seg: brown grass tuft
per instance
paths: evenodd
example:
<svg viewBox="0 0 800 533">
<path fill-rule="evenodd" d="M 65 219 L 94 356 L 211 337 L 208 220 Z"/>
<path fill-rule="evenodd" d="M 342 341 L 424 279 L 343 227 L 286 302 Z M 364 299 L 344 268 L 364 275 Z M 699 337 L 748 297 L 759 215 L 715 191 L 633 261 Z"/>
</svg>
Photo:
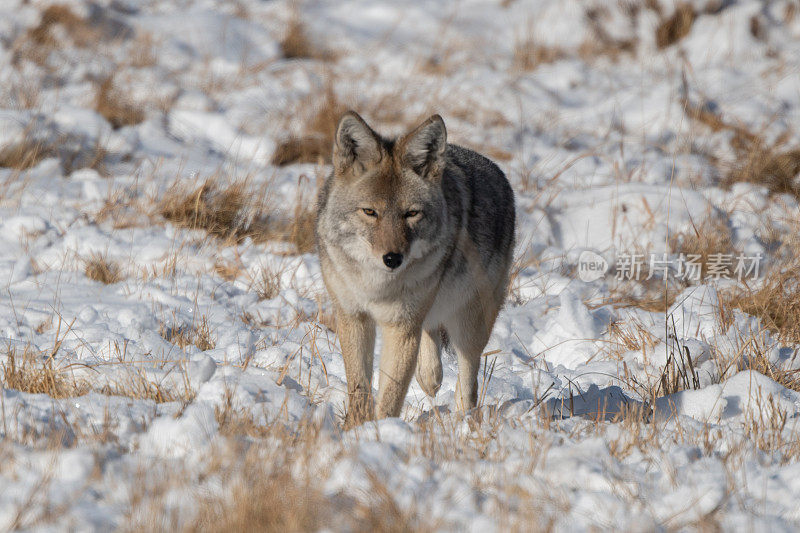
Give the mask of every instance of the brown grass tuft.
<svg viewBox="0 0 800 533">
<path fill-rule="evenodd" d="M 192 344 L 202 351 L 213 349 L 216 345 L 216 341 L 213 336 L 205 316 L 203 316 L 198 324 L 193 324 L 190 326 L 176 326 L 168 327 L 162 324 L 160 331 L 160 335 L 167 341 L 183 349 Z"/>
<path fill-rule="evenodd" d="M 731 144 L 737 156 L 736 161 L 727 171 L 723 183 L 729 186 L 737 182 L 747 182 L 766 186 L 773 194 L 789 193 L 800 199 L 800 182 L 797 178 L 800 173 L 800 148 L 781 148 L 788 135 L 781 136 L 774 144 L 768 143 L 761 134 L 752 132 L 740 123 L 723 119 L 718 112 L 713 111 L 706 106 L 692 103 L 687 97 L 683 97 L 682 104 L 686 113 L 690 118 L 707 126 L 713 131 L 730 131 L 733 135 Z M 685 86 L 684 93 L 689 90 Z"/>
<path fill-rule="evenodd" d="M 294 13 L 288 24 L 285 32 L 283 38 L 280 43 L 283 57 L 287 59 L 315 59 L 323 61 L 329 61 L 335 59 L 335 54 L 329 50 L 314 43 L 311 39 L 305 26 L 301 20 L 299 13 Z"/>
<path fill-rule="evenodd" d="M 3 388 L 13 389 L 28 393 L 39 394 L 46 394 L 53 398 L 65 398 L 83 395 L 91 390 L 87 383 L 76 380 L 54 365 L 52 356 L 46 356 L 27 349 L 20 353 L 14 350 L 10 350 L 5 361 L 2 365 L 2 384 Z"/>
<path fill-rule="evenodd" d="M 119 89 L 114 87 L 113 75 L 105 79 L 98 85 L 95 96 L 95 110 L 107 120 L 108 120 L 114 129 L 139 124 L 145 119 L 145 113 L 140 107 L 132 103 Z"/>
<path fill-rule="evenodd" d="M 800 173 L 800 149 L 781 150 L 777 147 L 769 147 L 759 140 L 747 144 L 741 151 L 742 156 L 737 164 L 727 175 L 726 180 L 729 184 L 741 181 L 754 183 L 766 186 L 771 192 L 779 194 L 788 193 L 800 198 L 800 183 L 797 178 Z"/>
<path fill-rule="evenodd" d="M 603 305 L 612 305 L 616 307 L 632 307 L 641 309 L 650 312 L 655 312 L 666 313 L 674 302 L 681 289 L 676 287 L 669 287 L 665 289 L 663 281 L 657 280 L 657 283 L 647 286 L 644 291 L 640 291 L 639 283 L 633 284 L 622 284 L 612 288 L 609 298 L 605 299 L 598 303 L 591 303 L 590 307 L 594 308 Z"/>
<path fill-rule="evenodd" d="M 709 266 L 713 264 L 723 264 L 720 259 L 722 255 L 734 253 L 731 231 L 725 221 L 720 218 L 713 217 L 705 220 L 698 225 L 693 224 L 692 230 L 670 236 L 670 247 L 673 251 L 684 254 L 689 262 L 701 265 L 701 275 L 703 279 L 709 272 Z M 733 277 L 734 264 L 729 264 L 727 273 L 728 277 Z"/>
<path fill-rule="evenodd" d="M 225 533 L 231 531 L 313 531 L 321 529 L 326 523 L 325 517 L 331 510 L 331 502 L 326 501 L 320 490 L 308 479 L 303 482 L 294 479 L 288 466 L 278 465 L 270 469 L 264 467 L 253 454 L 248 454 L 245 467 L 223 476 L 227 490 L 223 496 L 202 498 L 199 516 L 184 530 Z"/>
<path fill-rule="evenodd" d="M 312 109 L 311 113 L 303 125 L 303 133 L 298 136 L 292 136 L 279 143 L 273 156 L 272 164 L 280 166 L 295 163 L 330 163 L 335 132 L 339 119 L 349 109 L 337 97 L 331 85 L 327 85 L 321 99 L 316 94 L 309 98 L 305 107 Z"/>
<path fill-rule="evenodd" d="M 789 268 L 776 268 L 768 272 L 758 288 L 745 287 L 745 289 L 728 291 L 721 296 L 721 307 L 724 309 L 737 308 L 748 314 L 759 318 L 764 326 L 775 333 L 780 341 L 792 345 L 800 344 L 800 283 L 798 275 L 797 264 Z"/>
<path fill-rule="evenodd" d="M 172 187 L 159 202 L 158 211 L 163 217 L 178 226 L 195 230 L 200 229 L 219 239 L 239 242 L 248 237 L 259 243 L 275 240 L 290 242 L 296 246 L 298 253 L 308 253 L 314 250 L 315 242 L 314 233 L 315 213 L 299 199 L 292 217 L 284 218 L 272 215 L 266 205 L 248 185 L 246 181 L 239 181 L 223 187 L 212 178 L 195 188 L 176 185 Z"/>
<path fill-rule="evenodd" d="M 42 13 L 39 24 L 35 27 L 30 29 L 15 45 L 15 54 L 13 62 L 17 62 L 22 57 L 41 65 L 45 64 L 51 52 L 58 50 L 65 45 L 57 40 L 56 28 L 60 29 L 75 46 L 82 48 L 88 48 L 96 45 L 103 35 L 102 30 L 85 19 L 75 14 L 70 7 L 64 4 L 53 4 L 46 8 Z"/>
<path fill-rule="evenodd" d="M 561 48 L 542 45 L 538 43 L 531 37 L 527 37 L 516 41 L 513 51 L 513 66 L 521 70 L 526 71 L 533 70 L 542 64 L 551 63 L 564 58 L 566 54 Z"/>
<path fill-rule="evenodd" d="M 28 36 L 35 44 L 46 47 L 55 47 L 58 43 L 53 34 L 53 29 L 58 26 L 62 27 L 77 46 L 86 47 L 94 45 L 102 33 L 95 28 L 85 19 L 77 15 L 66 4 L 54 4 L 45 9 L 41 16 L 40 23 L 28 32 Z"/>
<path fill-rule="evenodd" d="M 248 226 L 243 217 L 245 210 L 253 205 L 245 182 L 237 182 L 223 188 L 210 178 L 194 189 L 176 185 L 169 190 L 159 204 L 159 212 L 166 219 L 178 226 L 191 229 L 201 229 L 216 237 L 224 239 L 236 239 L 244 237 L 248 232 Z"/>
<path fill-rule="evenodd" d="M 330 153 L 332 150 L 332 141 L 330 142 L 324 138 L 307 136 L 309 137 L 295 137 L 289 138 L 283 141 L 277 146 L 272 158 L 272 164 L 278 166 L 282 166 L 295 163 L 313 163 L 328 162 L 330 158 Z"/>
<path fill-rule="evenodd" d="M 315 227 L 316 215 L 315 211 L 304 207 L 298 203 L 293 218 L 282 223 L 273 224 L 268 234 L 268 238 L 281 240 L 293 243 L 296 247 L 298 252 L 302 254 L 314 252 L 316 244 L 315 237 Z"/>
<path fill-rule="evenodd" d="M 21 170 L 25 170 L 36 166 L 43 160 L 49 157 L 56 155 L 50 146 L 42 142 L 29 140 L 8 145 L 0 149 L 0 167 L 13 168 Z"/>
<path fill-rule="evenodd" d="M 676 7 L 674 13 L 668 18 L 662 20 L 656 29 L 656 45 L 660 48 L 665 48 L 677 42 L 690 33 L 696 14 L 691 5 L 687 3 L 679 3 Z"/>
<path fill-rule="evenodd" d="M 89 259 L 85 260 L 85 275 L 91 279 L 106 284 L 115 284 L 123 279 L 121 270 L 118 264 L 104 255 L 97 254 L 93 254 Z"/>
</svg>

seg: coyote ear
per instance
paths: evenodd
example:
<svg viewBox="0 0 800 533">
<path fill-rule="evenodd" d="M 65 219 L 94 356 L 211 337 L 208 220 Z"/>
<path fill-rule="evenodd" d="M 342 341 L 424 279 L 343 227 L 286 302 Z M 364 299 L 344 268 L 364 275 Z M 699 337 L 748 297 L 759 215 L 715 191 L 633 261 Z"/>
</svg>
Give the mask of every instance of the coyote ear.
<svg viewBox="0 0 800 533">
<path fill-rule="evenodd" d="M 355 168 L 356 172 L 362 171 L 370 165 L 378 162 L 381 157 L 381 151 L 379 137 L 355 111 L 349 111 L 342 116 L 337 127 L 333 151 L 333 163 L 336 173 L 340 174 L 351 168 L 360 165 L 360 168 Z"/>
<path fill-rule="evenodd" d="M 401 146 L 403 162 L 414 170 L 417 174 L 427 177 L 438 177 L 444 169 L 444 157 L 447 144 L 447 135 L 444 122 L 440 115 L 435 114 L 407 135 L 401 141 Z"/>
</svg>

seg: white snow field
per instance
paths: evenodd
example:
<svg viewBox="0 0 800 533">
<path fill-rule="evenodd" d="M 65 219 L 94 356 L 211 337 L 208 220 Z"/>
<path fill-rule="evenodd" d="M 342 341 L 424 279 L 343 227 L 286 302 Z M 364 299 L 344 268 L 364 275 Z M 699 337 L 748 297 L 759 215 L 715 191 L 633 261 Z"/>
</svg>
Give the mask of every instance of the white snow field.
<svg viewBox="0 0 800 533">
<path fill-rule="evenodd" d="M 385 530 L 722 530 L 791 531 L 800 529 L 800 292 L 796 275 L 800 250 L 800 4 L 793 0 L 593 1 L 460 0 L 455 2 L 203 0 L 2 0 L 0 9 L 0 530 L 94 531 Z M 517 260 L 508 300 L 485 351 L 478 410 L 464 415 L 455 404 L 456 357 L 444 353 L 444 383 L 433 400 L 413 381 L 402 416 L 342 429 L 347 386 L 331 308 L 310 239 L 316 190 L 330 169 L 326 162 L 336 117 L 350 106 L 385 133 L 400 133 L 436 111 L 444 117 L 450 141 L 484 152 L 505 170 L 517 195 Z"/>
</svg>

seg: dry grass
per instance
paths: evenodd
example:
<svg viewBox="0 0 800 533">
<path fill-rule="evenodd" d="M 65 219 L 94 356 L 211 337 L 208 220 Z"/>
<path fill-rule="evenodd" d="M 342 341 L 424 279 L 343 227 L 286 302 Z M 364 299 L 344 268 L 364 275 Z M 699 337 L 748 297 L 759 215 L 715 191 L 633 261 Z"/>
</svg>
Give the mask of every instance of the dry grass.
<svg viewBox="0 0 800 533">
<path fill-rule="evenodd" d="M 45 355 L 34 351 L 29 348 L 20 353 L 15 350 L 10 350 L 5 361 L 2 365 L 2 387 L 32 394 L 46 394 L 53 398 L 67 398 L 87 394 L 91 390 L 87 382 L 76 380 L 66 371 L 54 365 L 54 355 Z"/>
<path fill-rule="evenodd" d="M 692 119 L 705 125 L 713 131 L 730 131 L 733 135 L 731 144 L 736 154 L 736 160 L 724 173 L 723 184 L 730 186 L 737 182 L 747 182 L 765 186 L 774 194 L 789 193 L 800 199 L 800 184 L 796 179 L 800 171 L 800 148 L 789 148 L 782 146 L 789 136 L 787 131 L 772 143 L 767 142 L 762 133 L 750 131 L 741 121 L 724 119 L 718 112 L 705 105 L 699 105 L 690 101 L 685 95 L 681 101 L 686 114 Z M 688 93 L 685 80 L 683 92 Z"/>
<path fill-rule="evenodd" d="M 329 162 L 333 144 L 328 139 L 321 137 L 307 136 L 305 137 L 291 137 L 282 141 L 276 148 L 271 161 L 273 165 L 280 166 L 297 163 L 320 163 Z"/>
<path fill-rule="evenodd" d="M 38 25 L 30 29 L 20 42 L 15 43 L 15 60 L 21 57 L 39 64 L 45 64 L 51 52 L 64 46 L 56 37 L 56 30 L 63 32 L 75 47 L 86 48 L 95 46 L 102 36 L 102 31 L 87 20 L 75 14 L 70 7 L 64 4 L 53 4 L 43 11 Z"/>
<path fill-rule="evenodd" d="M 141 123 L 145 118 L 145 114 L 142 108 L 133 103 L 119 88 L 115 87 L 113 76 L 109 76 L 98 84 L 95 95 L 95 100 L 94 104 L 95 110 L 107 120 L 115 130 L 125 126 L 131 126 Z"/>
<path fill-rule="evenodd" d="M 301 112 L 305 111 L 307 117 L 304 121 L 302 127 L 302 134 L 285 139 L 278 144 L 272 159 L 272 164 L 280 166 L 295 163 L 330 163 L 335 131 L 340 118 L 349 108 L 337 98 L 332 84 L 328 84 L 321 95 L 313 94 L 300 106 Z"/>
<path fill-rule="evenodd" d="M 783 268 L 775 268 L 767 272 L 757 288 L 746 287 L 743 289 L 724 292 L 721 296 L 722 318 L 724 324 L 730 325 L 730 316 L 729 309 L 736 308 L 748 314 L 759 318 L 764 326 L 775 333 L 780 341 L 792 345 L 800 344 L 800 281 L 797 264 Z"/>
<path fill-rule="evenodd" d="M 679 41 L 689 34 L 696 17 L 696 13 L 690 4 L 686 3 L 680 3 L 676 5 L 675 10 L 671 16 L 667 18 L 663 18 L 656 29 L 656 45 L 662 49 L 672 45 Z"/>
<path fill-rule="evenodd" d="M 0 365 L 2 387 L 32 394 L 45 394 L 54 399 L 72 398 L 85 395 L 94 390 L 103 394 L 126 397 L 136 399 L 152 400 L 158 403 L 177 401 L 190 401 L 195 395 L 187 383 L 181 393 L 166 388 L 161 384 L 153 381 L 141 370 L 127 372 L 124 377 L 113 382 L 101 381 L 95 384 L 86 378 L 76 377 L 70 369 L 71 365 L 60 367 L 55 364 L 61 341 L 57 340 L 50 353 L 43 353 L 28 349 L 21 351 L 10 349 L 5 360 Z M 55 338 L 60 339 L 61 326 L 61 322 Z"/>
<path fill-rule="evenodd" d="M 684 254 L 688 262 L 701 265 L 701 277 L 705 278 L 709 273 L 709 268 L 715 269 L 714 264 L 723 264 L 720 258 L 725 255 L 735 254 L 732 239 L 731 230 L 723 219 L 714 217 L 706 219 L 699 224 L 693 224 L 691 231 L 675 234 L 670 237 L 670 248 L 675 252 Z M 733 272 L 735 264 L 731 263 L 724 266 L 728 277 L 735 277 Z"/>
<path fill-rule="evenodd" d="M 251 282 L 251 289 L 254 289 L 260 300 L 267 300 L 276 297 L 279 293 L 281 286 L 281 276 L 282 272 L 279 270 L 273 270 L 265 266 Z"/>
<path fill-rule="evenodd" d="M 160 335 L 168 342 L 177 346 L 182 350 L 191 345 L 196 346 L 199 350 L 204 351 L 212 349 L 216 346 L 216 342 L 208 324 L 205 316 L 200 319 L 199 323 L 188 326 L 173 326 L 169 327 L 162 324 L 160 331 Z"/>
<path fill-rule="evenodd" d="M 332 502 L 326 500 L 319 487 L 310 479 L 303 481 L 295 480 L 291 473 L 290 465 L 276 460 L 269 466 L 264 465 L 262 454 L 250 452 L 246 454 L 243 465 L 226 466 L 221 473 L 225 488 L 224 495 L 200 497 L 199 515 L 183 531 L 196 531 L 225 533 L 231 531 L 316 531 L 328 524 L 326 518 L 333 512 Z"/>
<path fill-rule="evenodd" d="M 215 179 L 210 179 L 195 188 L 174 185 L 165 195 L 159 204 L 159 212 L 166 219 L 178 226 L 191 229 L 201 229 L 218 238 L 240 240 L 249 234 L 251 229 L 246 218 L 248 210 L 253 209 L 260 211 L 248 189 L 246 181 L 237 182 L 222 188 Z"/>
<path fill-rule="evenodd" d="M 19 170 L 25 170 L 35 167 L 45 159 L 55 157 L 59 158 L 63 172 L 67 175 L 76 169 L 89 168 L 96 170 L 102 175 L 107 175 L 106 162 L 107 152 L 103 146 L 98 142 L 91 146 L 87 146 L 78 138 L 68 135 L 63 135 L 57 140 L 35 140 L 26 133 L 21 141 L 12 143 L 0 148 L 0 167 L 11 168 Z"/>
<path fill-rule="evenodd" d="M 567 55 L 565 51 L 558 47 L 542 45 L 535 40 L 532 36 L 528 36 L 516 40 L 514 45 L 512 65 L 516 68 L 525 71 L 533 70 L 542 64 L 551 63 L 563 59 Z"/>
<path fill-rule="evenodd" d="M 314 59 L 322 61 L 330 61 L 335 59 L 337 55 L 328 49 L 313 42 L 305 25 L 302 21 L 299 13 L 295 12 L 289 21 L 280 45 L 283 57 L 287 59 Z"/>
<path fill-rule="evenodd" d="M 299 197 L 292 217 L 275 216 L 261 197 L 249 187 L 247 181 L 238 181 L 223 187 L 213 178 L 196 187 L 173 186 L 158 203 L 158 212 L 166 219 L 178 226 L 195 230 L 204 230 L 209 234 L 224 241 L 239 242 L 248 237 L 259 243 L 275 240 L 293 243 L 299 253 L 310 253 L 315 247 L 314 230 L 315 214 Z"/>
<path fill-rule="evenodd" d="M 613 36 L 606 28 L 609 16 L 608 9 L 603 7 L 593 7 L 586 10 L 586 18 L 592 35 L 580 45 L 578 51 L 580 57 L 587 61 L 599 57 L 607 57 L 614 61 L 618 59 L 622 54 L 635 54 L 638 42 L 635 36 L 620 39 Z M 639 4 L 631 3 L 621 3 L 622 7 L 626 8 L 627 16 L 632 21 L 632 26 L 636 26 L 636 18 L 639 12 Z"/>
<path fill-rule="evenodd" d="M 316 218 L 316 212 L 298 203 L 295 209 L 294 216 L 290 219 L 272 224 L 267 234 L 260 237 L 262 239 L 275 239 L 293 243 L 299 253 L 303 254 L 314 252 L 316 244 L 314 231 Z"/>
<path fill-rule="evenodd" d="M 750 182 L 765 186 L 772 192 L 777 194 L 788 193 L 800 198 L 800 184 L 796 178 L 800 172 L 800 149 L 791 149 L 783 150 L 777 146 L 767 146 L 762 142 L 757 141 L 748 144 L 740 150 L 742 156 L 726 178 L 727 183 L 744 182 Z"/>
<path fill-rule="evenodd" d="M 666 287 L 664 281 L 653 278 L 649 281 L 632 282 L 624 281 L 610 287 L 609 297 L 598 302 L 592 302 L 590 307 L 594 308 L 604 305 L 611 305 L 622 308 L 633 307 L 652 312 L 666 313 L 673 304 L 677 296 L 684 287 L 670 280 Z"/>
<path fill-rule="evenodd" d="M 97 254 L 93 254 L 89 259 L 85 260 L 85 267 L 84 272 L 87 277 L 95 281 L 105 284 L 115 284 L 123 279 L 122 271 L 117 263 L 111 260 L 105 255 Z"/>
<path fill-rule="evenodd" d="M 36 166 L 43 160 L 49 157 L 56 155 L 52 148 L 45 143 L 39 141 L 25 140 L 25 141 L 14 143 L 0 148 L 0 167 L 11 168 L 21 170 L 25 170 Z"/>
</svg>

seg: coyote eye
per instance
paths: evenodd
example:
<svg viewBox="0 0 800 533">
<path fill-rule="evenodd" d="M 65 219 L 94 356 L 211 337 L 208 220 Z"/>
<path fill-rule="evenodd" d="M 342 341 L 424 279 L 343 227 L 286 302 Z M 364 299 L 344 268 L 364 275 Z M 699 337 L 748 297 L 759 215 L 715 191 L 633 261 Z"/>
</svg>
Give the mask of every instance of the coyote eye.
<svg viewBox="0 0 800 533">
<path fill-rule="evenodd" d="M 405 218 L 412 218 L 418 215 L 420 211 L 416 210 L 408 210 L 404 215 Z"/>
<path fill-rule="evenodd" d="M 362 211 L 368 216 L 373 217 L 377 217 L 377 214 L 375 210 L 367 208 L 362 208 Z"/>
</svg>

